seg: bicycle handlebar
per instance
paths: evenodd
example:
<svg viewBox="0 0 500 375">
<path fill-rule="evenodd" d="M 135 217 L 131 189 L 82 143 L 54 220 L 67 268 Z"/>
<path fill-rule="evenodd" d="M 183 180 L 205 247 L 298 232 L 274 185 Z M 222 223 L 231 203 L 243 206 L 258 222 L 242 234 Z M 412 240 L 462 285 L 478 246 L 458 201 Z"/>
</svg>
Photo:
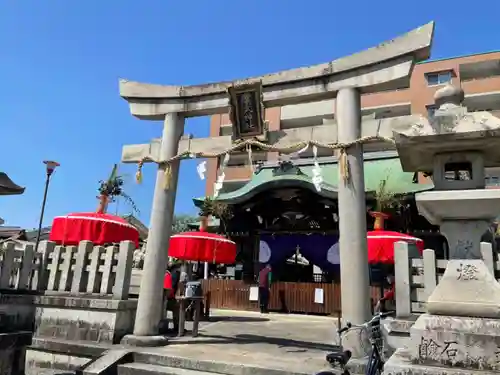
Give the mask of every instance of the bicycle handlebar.
<svg viewBox="0 0 500 375">
<path fill-rule="evenodd" d="M 351 323 L 347 322 L 345 327 L 342 328 L 338 330 L 338 334 L 341 335 L 343 333 L 347 331 L 352 327 Z"/>
<path fill-rule="evenodd" d="M 375 322 L 389 316 L 394 315 L 395 311 L 390 311 L 388 312 L 379 312 L 374 315 L 369 321 L 364 323 L 361 325 L 357 325 L 353 326 L 350 322 L 346 322 L 346 326 L 338 330 L 338 334 L 340 335 L 344 333 L 350 329 L 354 327 L 363 328 L 363 327 L 367 327 L 371 325 Z"/>
</svg>

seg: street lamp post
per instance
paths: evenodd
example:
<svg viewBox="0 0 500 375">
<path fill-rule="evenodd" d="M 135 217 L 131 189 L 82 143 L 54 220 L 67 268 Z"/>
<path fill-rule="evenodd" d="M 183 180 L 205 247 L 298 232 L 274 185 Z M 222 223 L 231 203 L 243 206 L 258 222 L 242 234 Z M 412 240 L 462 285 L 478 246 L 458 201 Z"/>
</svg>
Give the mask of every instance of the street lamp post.
<svg viewBox="0 0 500 375">
<path fill-rule="evenodd" d="M 44 193 L 41 210 L 40 215 L 38 230 L 36 239 L 35 248 L 35 252 L 37 252 L 39 244 L 44 214 L 50 180 L 50 178 L 54 171 L 60 164 L 54 161 L 46 161 L 42 162 L 46 165 L 46 177 Z"/>
</svg>

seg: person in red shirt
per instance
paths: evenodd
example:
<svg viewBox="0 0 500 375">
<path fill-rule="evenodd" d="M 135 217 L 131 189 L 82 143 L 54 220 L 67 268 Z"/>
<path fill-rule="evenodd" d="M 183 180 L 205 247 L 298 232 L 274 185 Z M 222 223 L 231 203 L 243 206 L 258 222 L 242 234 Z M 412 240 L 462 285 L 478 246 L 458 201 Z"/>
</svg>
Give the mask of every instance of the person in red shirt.
<svg viewBox="0 0 500 375">
<path fill-rule="evenodd" d="M 176 330 L 178 326 L 178 319 L 179 311 L 177 302 L 175 298 L 180 277 L 180 270 L 174 264 L 169 264 L 163 280 L 164 296 L 164 309 L 165 313 L 172 311 L 173 316 L 173 320 L 174 330 Z"/>
<path fill-rule="evenodd" d="M 394 275 L 388 275 L 387 277 L 387 281 L 389 286 L 389 290 L 386 291 L 383 296 L 378 302 L 375 308 L 375 311 L 381 311 L 383 312 L 388 310 L 388 305 L 391 305 L 391 308 L 394 304 L 395 296 L 395 280 Z"/>
<path fill-rule="evenodd" d="M 268 308 L 270 293 L 270 287 L 272 279 L 272 269 L 270 264 L 268 264 L 260 270 L 259 275 L 259 302 L 261 314 L 262 313 L 268 314 Z"/>
</svg>

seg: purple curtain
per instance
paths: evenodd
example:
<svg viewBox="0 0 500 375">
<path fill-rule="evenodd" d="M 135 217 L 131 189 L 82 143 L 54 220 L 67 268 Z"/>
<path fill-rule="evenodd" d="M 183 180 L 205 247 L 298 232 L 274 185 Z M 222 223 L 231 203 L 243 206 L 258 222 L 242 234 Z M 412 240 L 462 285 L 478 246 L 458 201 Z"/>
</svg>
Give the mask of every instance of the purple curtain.
<svg viewBox="0 0 500 375">
<path fill-rule="evenodd" d="M 297 252 L 297 247 L 299 247 L 299 251 L 310 263 L 315 265 L 326 271 L 333 271 L 338 269 L 338 256 L 331 262 L 332 258 L 331 253 L 329 261 L 328 251 L 332 252 L 332 247 L 338 243 L 338 236 L 312 234 L 314 235 L 297 235 L 277 236 L 265 235 L 261 236 L 261 252 L 267 254 L 260 259 L 262 264 L 270 264 L 272 266 L 284 263 L 289 258 Z M 334 249 L 333 252 L 337 251 L 338 255 L 338 249 Z"/>
<path fill-rule="evenodd" d="M 310 235 L 302 236 L 300 247 L 300 253 L 312 264 L 316 265 L 324 271 L 329 271 L 338 270 L 338 255 L 332 264 L 328 258 L 328 252 L 333 251 L 338 253 L 338 248 L 331 250 L 334 245 L 338 243 L 338 236 L 324 235 L 314 234 Z"/>
<path fill-rule="evenodd" d="M 283 263 L 296 252 L 297 245 L 296 236 L 281 236 L 263 235 L 260 239 L 261 242 L 265 242 L 269 247 L 270 251 L 270 258 L 262 263 L 265 264 L 271 264 L 271 266 Z"/>
</svg>

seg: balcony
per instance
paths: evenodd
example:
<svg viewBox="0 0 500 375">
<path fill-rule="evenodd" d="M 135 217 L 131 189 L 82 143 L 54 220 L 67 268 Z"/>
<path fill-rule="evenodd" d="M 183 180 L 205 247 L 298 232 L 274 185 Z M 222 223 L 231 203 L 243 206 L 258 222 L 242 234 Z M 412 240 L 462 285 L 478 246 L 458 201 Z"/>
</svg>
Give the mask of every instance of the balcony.
<svg viewBox="0 0 500 375">
<path fill-rule="evenodd" d="M 463 85 L 464 90 L 466 94 L 464 100 L 464 104 L 470 112 L 481 111 L 487 111 L 491 112 L 495 115 L 498 116 L 500 109 L 500 91 L 497 90 L 500 88 L 500 76 L 498 79 L 498 83 L 496 87 L 497 91 L 485 91 L 477 93 L 470 93 L 471 90 Z M 478 82 L 476 81 L 472 81 L 468 83 Z"/>
<path fill-rule="evenodd" d="M 459 65 L 459 71 L 460 77 L 462 82 L 469 81 L 486 79 L 500 76 L 500 59 L 493 59 L 491 60 L 487 60 L 468 63 L 462 64 Z"/>
<path fill-rule="evenodd" d="M 240 166 L 227 166 L 224 171 L 225 175 L 225 181 L 244 182 L 246 182 L 250 180 L 252 173 L 249 166 L 247 165 L 242 165 Z"/>
<path fill-rule="evenodd" d="M 461 85 L 467 97 L 473 95 L 489 95 L 492 93 L 499 92 L 500 84 L 500 75 L 495 77 L 491 77 L 482 79 L 477 79 L 469 81 L 462 81 Z"/>
<path fill-rule="evenodd" d="M 327 100 L 294 105 L 282 106 L 281 111 L 280 124 L 282 129 L 287 129 L 311 126 L 316 125 L 320 125 L 324 119 L 333 119 L 333 114 L 335 106 L 335 99 Z"/>
<path fill-rule="evenodd" d="M 232 154 L 226 167 L 224 171 L 226 181 L 242 181 L 247 182 L 250 178 L 252 173 L 249 165 L 248 154 L 245 152 L 240 152 L 242 153 Z M 259 163 L 267 161 L 267 152 L 252 152 L 252 162 L 254 167 Z M 218 165 L 220 166 L 224 157 L 220 157 Z"/>
<path fill-rule="evenodd" d="M 362 107 L 362 116 L 376 115 L 375 116 L 376 119 L 395 117 L 411 115 L 411 102 L 405 102 L 403 103 L 399 103 L 382 105 L 370 107 Z"/>
<path fill-rule="evenodd" d="M 334 119 L 335 99 L 321 101 L 294 105 L 283 106 L 281 109 L 281 116 L 280 120 L 282 129 L 288 129 L 312 126 L 322 124 L 323 119 Z M 378 93 L 362 95 L 361 100 L 361 104 L 364 115 L 375 113 L 378 118 L 399 116 L 409 114 L 411 110 L 410 99 L 410 90 L 396 90 Z"/>
</svg>

